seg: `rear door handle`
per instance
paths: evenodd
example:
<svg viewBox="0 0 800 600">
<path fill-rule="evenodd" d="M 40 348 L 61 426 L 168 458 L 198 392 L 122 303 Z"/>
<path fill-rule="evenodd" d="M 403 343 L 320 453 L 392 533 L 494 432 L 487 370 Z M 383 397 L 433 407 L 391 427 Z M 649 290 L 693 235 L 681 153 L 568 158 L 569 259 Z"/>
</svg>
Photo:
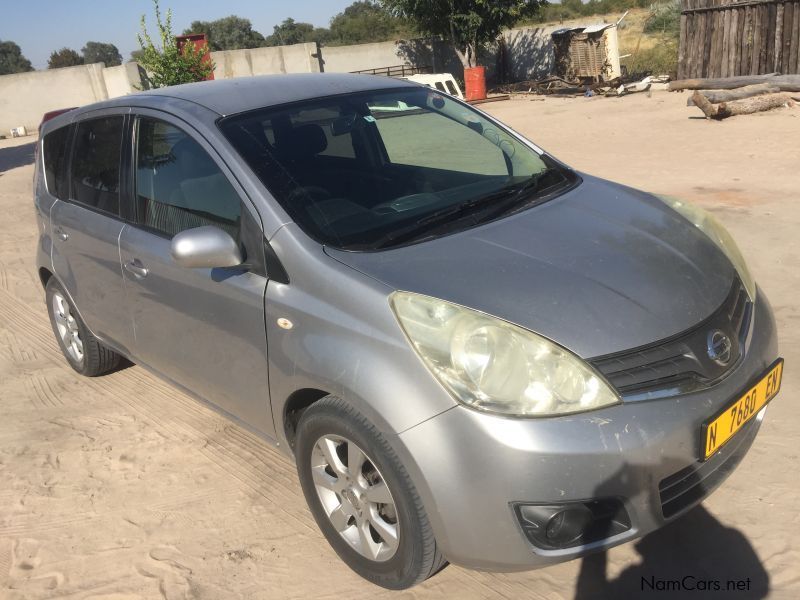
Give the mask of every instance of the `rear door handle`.
<svg viewBox="0 0 800 600">
<path fill-rule="evenodd" d="M 55 229 L 55 233 L 58 238 L 63 241 L 67 241 L 69 238 L 69 236 L 62 228 L 58 227 Z"/>
<path fill-rule="evenodd" d="M 125 262 L 123 266 L 128 271 L 138 278 L 143 278 L 147 276 L 149 272 L 138 259 L 134 259 L 131 261 Z"/>
</svg>

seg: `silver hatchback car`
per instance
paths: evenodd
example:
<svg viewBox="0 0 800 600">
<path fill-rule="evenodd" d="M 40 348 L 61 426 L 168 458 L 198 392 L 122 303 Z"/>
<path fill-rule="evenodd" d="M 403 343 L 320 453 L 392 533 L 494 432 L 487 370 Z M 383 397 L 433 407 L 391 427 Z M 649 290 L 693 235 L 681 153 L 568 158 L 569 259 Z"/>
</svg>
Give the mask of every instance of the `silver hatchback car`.
<svg viewBox="0 0 800 600">
<path fill-rule="evenodd" d="M 419 583 L 450 562 L 483 570 L 522 570 L 560 562 L 631 540 L 665 524 L 698 503 L 736 467 L 752 443 L 782 376 L 773 314 L 730 236 L 712 217 L 698 208 L 575 172 L 496 120 L 451 96 L 406 81 L 359 75 L 289 75 L 200 83 L 141 93 L 70 111 L 44 123 L 36 165 L 35 200 L 40 230 L 37 262 L 55 335 L 70 366 L 91 377 L 116 368 L 122 356 L 149 368 L 263 437 L 293 459 L 311 512 L 334 550 L 354 570 L 377 585 L 399 589 Z"/>
</svg>

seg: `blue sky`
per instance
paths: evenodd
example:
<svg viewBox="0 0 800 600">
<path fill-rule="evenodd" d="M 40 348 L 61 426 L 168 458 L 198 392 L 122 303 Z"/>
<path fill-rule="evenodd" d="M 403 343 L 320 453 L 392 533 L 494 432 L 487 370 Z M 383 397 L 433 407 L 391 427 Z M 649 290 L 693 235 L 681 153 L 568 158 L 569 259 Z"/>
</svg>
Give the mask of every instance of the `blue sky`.
<svg viewBox="0 0 800 600">
<path fill-rule="evenodd" d="M 79 52 L 87 41 L 111 42 L 118 47 L 125 61 L 131 51 L 138 48 L 136 34 L 139 30 L 139 20 L 142 14 L 148 15 L 148 30 L 155 31 L 152 0 L 1 0 L 0 5 L 0 40 L 12 40 L 21 47 L 23 53 L 37 69 L 46 68 L 50 52 L 66 46 Z M 173 31 L 180 34 L 193 20 L 211 20 L 233 14 L 250 19 L 255 29 L 265 35 L 272 33 L 273 27 L 287 17 L 321 26 L 327 26 L 331 17 L 343 10 L 353 0 L 226 0 L 211 3 L 200 0 L 160 0 L 162 12 L 169 8 L 173 10 Z"/>
</svg>

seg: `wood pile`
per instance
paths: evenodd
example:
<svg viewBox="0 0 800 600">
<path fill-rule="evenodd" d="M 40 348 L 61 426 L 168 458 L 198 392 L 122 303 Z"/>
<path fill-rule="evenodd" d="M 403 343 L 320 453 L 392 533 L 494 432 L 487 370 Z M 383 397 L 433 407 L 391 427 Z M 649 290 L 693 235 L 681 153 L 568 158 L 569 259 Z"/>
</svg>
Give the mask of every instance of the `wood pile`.
<svg viewBox="0 0 800 600">
<path fill-rule="evenodd" d="M 732 116 L 756 113 L 784 106 L 793 106 L 795 102 L 800 101 L 800 75 L 789 75 L 770 74 L 766 75 L 742 76 L 706 79 L 687 79 L 670 82 L 668 87 L 669 91 L 695 90 L 687 101 L 687 105 L 699 107 L 707 118 L 722 119 Z"/>
</svg>

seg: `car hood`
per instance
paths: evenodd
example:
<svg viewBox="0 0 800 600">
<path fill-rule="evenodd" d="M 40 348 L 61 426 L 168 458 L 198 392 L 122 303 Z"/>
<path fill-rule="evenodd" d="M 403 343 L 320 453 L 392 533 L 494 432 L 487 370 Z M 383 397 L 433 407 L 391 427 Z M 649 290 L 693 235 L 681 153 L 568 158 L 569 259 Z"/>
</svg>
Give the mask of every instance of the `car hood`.
<svg viewBox="0 0 800 600">
<path fill-rule="evenodd" d="M 409 246 L 376 252 L 351 252 L 325 248 L 330 256 L 394 288 L 437 297 L 494 315 L 550 338 L 586 359 L 637 347 L 680 333 L 708 317 L 721 305 L 730 290 L 736 272 L 725 256 L 702 232 L 650 194 L 585 175 L 582 184 L 558 198 L 485 225 Z"/>
</svg>

